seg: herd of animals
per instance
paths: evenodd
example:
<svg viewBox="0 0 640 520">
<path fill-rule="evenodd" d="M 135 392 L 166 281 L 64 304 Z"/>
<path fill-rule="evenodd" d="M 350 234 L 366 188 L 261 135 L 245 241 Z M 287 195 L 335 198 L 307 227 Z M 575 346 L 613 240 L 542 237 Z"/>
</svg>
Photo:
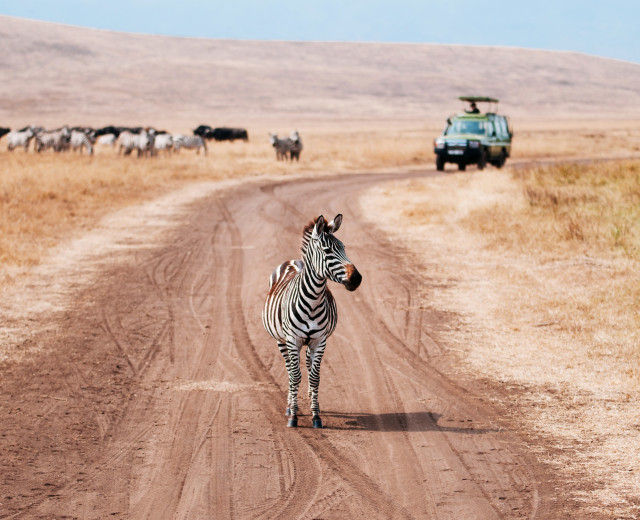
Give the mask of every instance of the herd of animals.
<svg viewBox="0 0 640 520">
<path fill-rule="evenodd" d="M 50 149 L 57 153 L 70 150 L 93 155 L 95 144 L 108 145 L 118 149 L 118 154 L 130 155 L 135 151 L 138 157 L 148 157 L 164 153 L 178 152 L 182 149 L 188 149 L 207 154 L 207 140 L 222 141 L 249 140 L 248 133 L 244 128 L 213 127 L 206 125 L 201 125 L 193 130 L 193 135 L 172 134 L 166 131 L 153 128 L 113 126 L 108 126 L 97 129 L 86 127 L 72 127 L 66 126 L 53 130 L 49 130 L 36 126 L 28 126 L 18 130 L 0 127 L 0 139 L 6 135 L 7 150 L 12 151 L 19 147 L 27 151 L 33 141 L 33 151 L 38 153 Z M 297 129 L 288 138 L 280 138 L 275 134 L 270 134 L 270 142 L 276 152 L 276 160 L 299 160 L 303 145 Z"/>
</svg>

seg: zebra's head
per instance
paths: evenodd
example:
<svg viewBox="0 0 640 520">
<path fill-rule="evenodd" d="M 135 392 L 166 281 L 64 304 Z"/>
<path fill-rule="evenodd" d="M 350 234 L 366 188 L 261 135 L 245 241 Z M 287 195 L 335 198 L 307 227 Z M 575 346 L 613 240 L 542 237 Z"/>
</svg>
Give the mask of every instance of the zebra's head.
<svg viewBox="0 0 640 520">
<path fill-rule="evenodd" d="M 361 275 L 345 253 L 345 245 L 333 235 L 340 227 L 342 220 L 342 215 L 338 214 L 331 222 L 327 222 L 321 214 L 314 222 L 306 227 L 303 237 L 303 254 L 318 275 L 344 285 L 350 291 L 356 290 L 362 281 Z"/>
</svg>

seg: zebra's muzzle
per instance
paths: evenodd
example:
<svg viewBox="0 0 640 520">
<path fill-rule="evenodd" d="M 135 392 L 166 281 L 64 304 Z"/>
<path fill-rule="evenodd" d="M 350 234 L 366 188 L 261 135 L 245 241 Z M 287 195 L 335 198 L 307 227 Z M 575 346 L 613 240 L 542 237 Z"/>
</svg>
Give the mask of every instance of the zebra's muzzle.
<svg viewBox="0 0 640 520">
<path fill-rule="evenodd" d="M 348 264 L 346 267 L 347 274 L 345 278 L 342 283 L 348 291 L 353 291 L 357 289 L 361 283 L 362 277 L 358 271 L 353 264 Z"/>
</svg>

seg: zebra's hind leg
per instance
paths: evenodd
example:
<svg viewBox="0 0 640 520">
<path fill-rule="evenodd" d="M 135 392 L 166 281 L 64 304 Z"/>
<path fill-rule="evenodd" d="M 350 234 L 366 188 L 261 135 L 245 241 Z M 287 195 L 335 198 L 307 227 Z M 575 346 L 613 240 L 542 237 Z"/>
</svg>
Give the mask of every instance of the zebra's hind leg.
<svg viewBox="0 0 640 520">
<path fill-rule="evenodd" d="M 290 414 L 287 426 L 290 427 L 297 427 L 298 402 L 297 400 L 298 388 L 301 380 L 300 361 L 300 353 L 299 346 L 295 343 L 288 343 L 287 345 L 289 362 L 288 368 L 289 380 L 289 396 L 288 400 L 290 408 Z"/>
<path fill-rule="evenodd" d="M 313 428 L 323 428 L 320 416 L 320 410 L 318 398 L 319 385 L 320 381 L 320 367 L 326 344 L 325 340 L 315 345 L 309 345 L 307 353 L 308 359 L 310 356 L 310 367 L 308 375 L 309 379 L 309 386 L 311 402 L 311 406 L 312 422 Z M 311 356 L 308 355 L 311 350 Z"/>
<path fill-rule="evenodd" d="M 289 355 L 286 343 L 278 343 L 279 350 L 285 361 L 285 366 L 288 374 L 289 374 L 290 368 L 289 359 Z M 287 417 L 291 415 L 291 407 L 290 392 L 288 392 L 288 397 L 287 406 L 285 414 Z"/>
</svg>

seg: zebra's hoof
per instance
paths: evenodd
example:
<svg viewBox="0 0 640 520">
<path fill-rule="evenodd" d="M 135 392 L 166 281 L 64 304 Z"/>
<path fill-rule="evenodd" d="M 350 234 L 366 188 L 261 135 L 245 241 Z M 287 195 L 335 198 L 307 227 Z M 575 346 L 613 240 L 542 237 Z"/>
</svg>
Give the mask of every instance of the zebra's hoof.
<svg viewBox="0 0 640 520">
<path fill-rule="evenodd" d="M 286 409 L 285 416 L 289 417 L 291 414 L 291 410 L 288 406 Z"/>
<path fill-rule="evenodd" d="M 290 428 L 294 428 L 298 426 L 298 420 L 297 416 L 291 416 L 289 420 L 288 419 L 287 427 Z"/>
<path fill-rule="evenodd" d="M 322 422 L 320 417 L 316 416 L 312 418 L 312 425 L 314 429 L 317 428 L 323 428 Z"/>
</svg>

